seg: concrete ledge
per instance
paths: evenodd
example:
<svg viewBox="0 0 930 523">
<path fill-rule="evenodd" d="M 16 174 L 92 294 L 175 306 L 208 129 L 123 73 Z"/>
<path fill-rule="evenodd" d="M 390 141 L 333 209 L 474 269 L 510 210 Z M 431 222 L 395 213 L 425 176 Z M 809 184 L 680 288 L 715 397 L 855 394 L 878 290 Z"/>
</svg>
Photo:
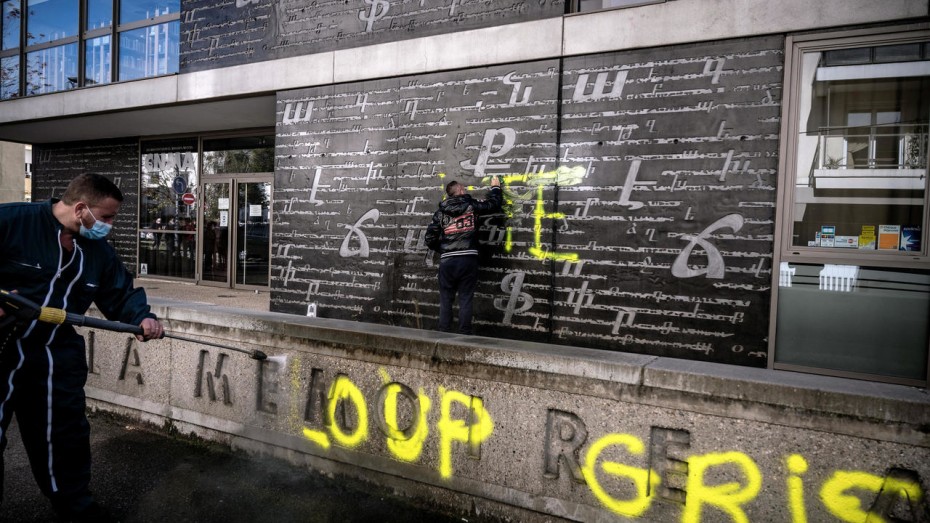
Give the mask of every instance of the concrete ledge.
<svg viewBox="0 0 930 523">
<path fill-rule="evenodd" d="M 170 331 L 227 347 L 206 346 L 171 338 L 142 344 L 129 335 L 88 330 L 88 396 L 93 407 L 135 415 L 252 451 L 271 454 L 327 472 L 345 473 L 458 508 L 473 503 L 492 515 L 524 521 L 615 521 L 620 516 L 658 522 L 688 519 L 723 483 L 747 495 L 731 503 L 751 521 L 771 521 L 801 507 L 809 521 L 828 521 L 856 490 L 864 506 L 887 518 L 897 505 L 878 500 L 887 492 L 902 492 L 911 514 L 922 514 L 930 475 L 930 441 L 927 424 L 930 401 L 922 389 L 526 342 L 453 335 L 404 328 L 151 300 Z M 271 357 L 259 362 L 237 352 L 259 348 Z M 803 489 L 804 506 L 793 502 Z"/>
<path fill-rule="evenodd" d="M 203 332 L 206 325 L 216 338 L 225 339 L 255 333 L 274 339 L 262 341 L 289 351 L 302 340 L 330 344 L 352 358 L 372 363 L 401 364 L 412 368 L 618 400 L 645 401 L 656 405 L 696 409 L 703 413 L 733 416 L 736 405 L 742 413 L 752 406 L 805 416 L 769 414 L 762 417 L 779 424 L 811 428 L 811 416 L 824 418 L 834 428 L 838 418 L 854 424 L 851 434 L 862 435 L 862 431 L 930 448 L 930 395 L 925 389 L 857 380 L 582 348 L 452 334 L 347 321 L 217 307 L 204 310 L 162 305 L 163 301 L 152 299 L 157 314 L 183 332 Z"/>
</svg>

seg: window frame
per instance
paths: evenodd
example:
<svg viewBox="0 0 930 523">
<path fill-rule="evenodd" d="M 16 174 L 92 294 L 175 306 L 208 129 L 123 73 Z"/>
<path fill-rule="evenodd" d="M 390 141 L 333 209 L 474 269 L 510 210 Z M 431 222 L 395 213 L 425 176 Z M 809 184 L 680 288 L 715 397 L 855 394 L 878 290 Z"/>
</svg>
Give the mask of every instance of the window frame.
<svg viewBox="0 0 930 523">
<path fill-rule="evenodd" d="M 795 209 L 795 190 L 801 99 L 801 80 L 804 54 L 808 52 L 930 41 L 930 23 L 919 23 L 906 25 L 787 36 L 785 43 L 784 85 L 781 116 L 782 126 L 780 132 L 778 183 L 772 269 L 768 346 L 768 368 L 773 369 L 904 384 L 924 387 L 930 380 L 930 357 L 923 381 L 782 363 L 776 363 L 776 338 L 779 296 L 779 269 L 781 262 L 821 265 L 826 264 L 843 264 L 886 269 L 905 269 L 930 270 L 930 229 L 930 180 L 924 190 L 921 252 L 912 254 L 884 253 L 880 251 L 851 250 L 793 246 L 792 238 Z M 927 353 L 930 354 L 930 340 L 928 340 Z"/>
<path fill-rule="evenodd" d="M 795 198 L 795 186 L 799 128 L 799 115 L 801 104 L 801 77 L 804 53 L 859 47 L 918 42 L 930 40 L 930 30 L 925 29 L 926 24 L 921 24 L 920 29 L 894 31 L 888 28 L 786 37 L 785 82 L 780 140 L 779 192 L 777 196 L 776 239 L 775 251 L 779 258 L 776 262 L 860 264 L 878 267 L 912 269 L 926 268 L 930 262 L 930 229 L 930 185 L 925 185 L 923 198 L 922 237 L 921 252 L 905 254 L 900 251 L 893 253 L 876 250 L 846 250 L 792 245 L 792 239 Z"/>
<path fill-rule="evenodd" d="M 88 0 L 78 0 L 78 34 L 55 40 L 29 45 L 26 41 L 28 22 L 28 0 L 19 0 L 21 15 L 19 22 L 19 47 L 0 50 L 0 57 L 5 58 L 16 57 L 19 75 L 16 95 L 6 98 L 0 98 L 0 103 L 7 100 L 71 91 L 78 89 L 178 74 L 180 73 L 180 56 L 177 57 L 178 71 L 119 81 L 120 35 L 125 32 L 168 23 L 181 21 L 181 8 L 184 2 L 179 2 L 179 7 L 177 11 L 146 19 L 136 20 L 123 24 L 119 24 L 119 11 L 123 0 L 110 0 L 112 4 L 111 22 L 110 26 L 86 29 Z M 31 53 L 54 47 L 68 45 L 77 43 L 77 81 L 74 87 L 45 93 L 27 94 L 27 57 Z M 110 51 L 109 82 L 87 84 L 86 65 L 87 42 L 105 36 L 110 36 Z"/>
</svg>

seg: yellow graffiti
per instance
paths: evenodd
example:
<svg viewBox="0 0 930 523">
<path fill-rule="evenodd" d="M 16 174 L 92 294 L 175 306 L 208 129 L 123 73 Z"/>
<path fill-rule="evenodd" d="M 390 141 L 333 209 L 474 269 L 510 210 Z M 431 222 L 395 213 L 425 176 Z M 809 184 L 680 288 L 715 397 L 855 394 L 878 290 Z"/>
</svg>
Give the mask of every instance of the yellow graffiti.
<svg viewBox="0 0 930 523">
<path fill-rule="evenodd" d="M 333 383 L 329 396 L 327 413 L 330 424 L 330 432 L 338 444 L 351 448 L 359 445 L 367 438 L 368 428 L 368 412 L 364 396 L 358 387 L 346 376 L 340 375 Z M 345 434 L 335 421 L 335 414 L 339 401 L 351 401 L 356 408 L 358 423 L 354 433 Z"/>
<path fill-rule="evenodd" d="M 808 465 L 805 459 L 799 455 L 795 454 L 790 456 L 785 460 L 787 469 L 789 473 L 787 480 L 787 491 L 792 523 L 807 523 L 806 510 L 804 500 L 804 488 L 803 481 L 800 476 L 807 471 Z"/>
<path fill-rule="evenodd" d="M 534 245 L 528 249 L 530 254 L 539 260 L 569 261 L 576 262 L 579 258 L 578 253 L 556 253 L 543 249 L 542 240 L 542 220 L 547 219 L 562 219 L 566 216 L 560 212 L 546 213 L 543 195 L 544 187 L 553 185 L 566 186 L 579 185 L 587 174 L 587 168 L 579 166 L 573 167 L 560 166 L 556 170 L 522 173 L 524 174 L 504 174 L 500 175 L 504 197 L 504 211 L 508 219 L 513 218 L 513 202 L 517 200 L 525 201 L 530 200 L 533 194 L 533 187 L 536 187 L 536 199 L 533 213 L 534 219 Z M 510 253 L 513 247 L 513 234 L 512 227 L 508 225 L 505 231 L 504 248 L 505 252 Z M 513 184 L 520 184 L 530 189 L 522 194 L 518 193 Z M 481 179 L 483 184 L 489 184 L 492 176 L 487 176 Z M 447 174 L 438 172 L 438 177 L 442 180 Z M 469 190 L 476 188 L 468 185 Z"/>
<path fill-rule="evenodd" d="M 416 427 L 413 433 L 409 438 L 398 428 L 397 417 L 397 395 L 401 388 L 400 384 L 391 384 L 388 389 L 384 406 L 384 420 L 390 433 L 387 443 L 388 448 L 393 455 L 399 459 L 409 462 L 416 461 L 421 455 L 425 441 L 428 435 L 427 414 L 431 406 L 431 400 L 420 390 L 418 395 L 419 409 L 419 416 L 416 422 Z"/>
<path fill-rule="evenodd" d="M 921 499 L 922 493 L 921 485 L 891 477 L 885 478 L 860 471 L 836 471 L 823 485 L 820 492 L 821 501 L 831 514 L 843 521 L 850 522 L 858 522 L 883 523 L 887 521 L 879 515 L 862 509 L 860 497 L 847 493 L 851 490 L 866 490 L 878 495 L 883 489 L 892 495 L 896 494 L 902 498 L 913 502 Z"/>
<path fill-rule="evenodd" d="M 331 445 L 328 436 L 323 432 L 314 430 L 304 427 L 302 432 L 304 436 L 312 442 L 316 444 L 324 449 L 329 449 Z"/>
<path fill-rule="evenodd" d="M 585 462 L 582 468 L 582 473 L 588 486 L 597 499 L 608 508 L 617 514 L 629 517 L 637 517 L 642 515 L 649 507 L 653 498 L 650 493 L 655 491 L 660 482 L 658 474 L 649 474 L 649 470 L 630 466 L 610 461 L 605 461 L 600 465 L 605 473 L 631 479 L 635 485 L 636 496 L 629 500 L 618 500 L 606 492 L 598 480 L 596 472 L 596 466 L 601 453 L 610 446 L 623 446 L 632 455 L 642 455 L 645 448 L 641 440 L 629 434 L 611 434 L 601 438 L 592 445 L 587 452 Z"/>
<path fill-rule="evenodd" d="M 748 523 L 749 519 L 741 508 L 744 503 L 754 500 L 761 488 L 762 476 L 755 462 L 744 453 L 735 452 L 711 453 L 692 457 L 687 460 L 689 469 L 686 486 L 687 497 L 681 520 L 686 523 L 696 523 L 701 521 L 701 512 L 705 504 L 714 506 L 726 513 L 737 523 Z M 729 482 L 711 486 L 704 483 L 704 473 L 710 468 L 723 465 L 734 465 L 741 469 L 746 479 L 746 485 L 736 482 Z"/>
<path fill-rule="evenodd" d="M 440 388 L 441 402 L 441 415 L 437 426 L 440 438 L 439 472 L 442 478 L 449 478 L 452 474 L 452 444 L 455 440 L 469 445 L 470 456 L 478 455 L 480 444 L 492 434 L 494 426 L 490 414 L 484 407 L 482 399 L 456 391 L 450 391 Z M 451 418 L 452 403 L 459 403 L 469 410 L 471 423 L 466 425 L 465 420 Z"/>
<path fill-rule="evenodd" d="M 529 253 L 535 257 L 542 260 L 569 261 L 576 262 L 580 256 L 576 253 L 557 253 L 542 249 L 542 219 L 560 219 L 565 217 L 564 213 L 547 213 L 544 211 L 543 190 L 543 186 L 539 185 L 537 191 L 538 192 L 536 205 L 534 209 L 534 245 L 529 249 Z"/>
</svg>

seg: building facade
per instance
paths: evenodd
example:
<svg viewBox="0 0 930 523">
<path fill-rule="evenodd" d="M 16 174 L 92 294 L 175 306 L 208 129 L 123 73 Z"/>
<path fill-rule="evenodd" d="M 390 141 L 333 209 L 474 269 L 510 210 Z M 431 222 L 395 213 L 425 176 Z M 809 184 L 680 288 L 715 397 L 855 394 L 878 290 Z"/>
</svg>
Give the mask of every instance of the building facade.
<svg viewBox="0 0 930 523">
<path fill-rule="evenodd" d="M 422 239 L 447 181 L 460 180 L 478 197 L 500 175 L 507 200 L 504 212 L 482 221 L 482 265 L 476 297 L 476 331 L 486 336 L 927 386 L 930 339 L 930 257 L 928 251 L 927 137 L 930 118 L 930 14 L 926 0 L 844 1 L 671 0 L 654 2 L 365 1 L 324 3 L 259 0 L 2 0 L 0 139 L 33 144 L 34 201 L 55 196 L 79 172 L 96 171 L 112 177 L 127 195 L 112 241 L 133 273 L 219 286 L 270 289 L 272 311 L 430 329 L 438 318 L 437 260 Z"/>
</svg>

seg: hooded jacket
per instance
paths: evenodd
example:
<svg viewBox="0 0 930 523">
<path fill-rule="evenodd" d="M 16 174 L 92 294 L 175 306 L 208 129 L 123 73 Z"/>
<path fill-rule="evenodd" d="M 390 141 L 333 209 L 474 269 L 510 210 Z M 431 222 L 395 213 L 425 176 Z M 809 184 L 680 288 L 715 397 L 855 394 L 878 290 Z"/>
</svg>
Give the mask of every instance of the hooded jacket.
<svg viewBox="0 0 930 523">
<path fill-rule="evenodd" d="M 439 204 L 439 208 L 434 214 L 431 222 L 427 229 L 425 241 L 428 247 L 439 252 L 442 260 L 451 256 L 478 255 L 478 219 L 480 215 L 497 213 L 501 210 L 503 195 L 501 187 L 491 187 L 486 200 L 477 200 L 466 194 L 445 199 Z"/>
</svg>

